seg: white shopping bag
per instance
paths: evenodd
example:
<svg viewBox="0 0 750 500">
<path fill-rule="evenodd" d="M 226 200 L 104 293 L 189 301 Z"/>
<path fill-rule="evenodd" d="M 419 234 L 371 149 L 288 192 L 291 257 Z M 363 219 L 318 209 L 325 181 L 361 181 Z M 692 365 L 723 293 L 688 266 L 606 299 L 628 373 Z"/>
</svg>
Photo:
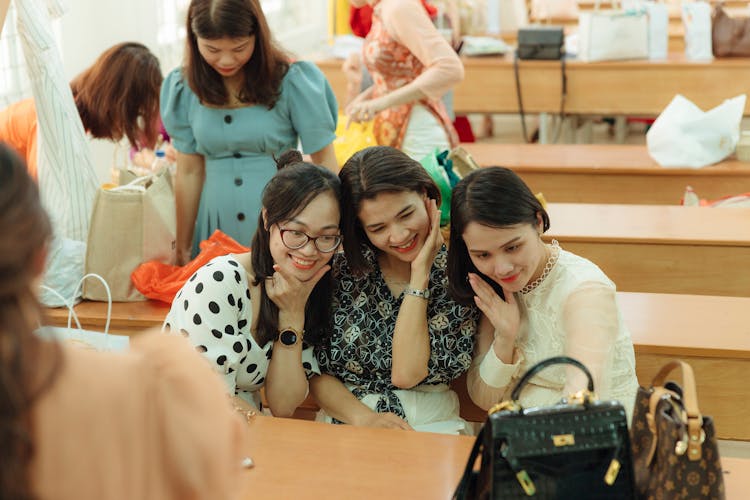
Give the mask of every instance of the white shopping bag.
<svg viewBox="0 0 750 500">
<path fill-rule="evenodd" d="M 649 23 L 646 10 L 642 8 L 635 9 L 597 10 L 581 12 L 579 16 L 578 45 L 578 59 L 589 62 L 610 60 L 649 59 Z"/>
<path fill-rule="evenodd" d="M 712 27 L 711 8 L 708 2 L 702 1 L 682 2 L 682 18 L 684 27 L 685 55 L 688 60 L 709 61 L 713 59 L 712 46 Z"/>
<path fill-rule="evenodd" d="M 643 3 L 647 13 L 649 24 L 649 31 L 648 35 L 649 45 L 649 59 L 654 60 L 666 60 L 668 52 L 668 34 L 669 16 L 668 7 L 665 3 L 659 2 L 647 1 Z"/>
<path fill-rule="evenodd" d="M 118 352 L 129 350 L 129 337 L 125 335 L 109 335 L 109 327 L 111 316 L 112 298 L 108 284 L 101 276 L 94 274 L 87 274 L 81 278 L 70 298 L 65 300 L 56 290 L 45 286 L 41 287 L 48 293 L 57 296 L 60 301 L 68 307 L 68 321 L 66 327 L 40 326 L 35 332 L 39 337 L 66 343 L 81 348 L 102 351 Z M 75 298 L 80 296 L 80 290 L 84 281 L 89 278 L 94 278 L 100 281 L 107 294 L 108 304 L 106 324 L 103 332 L 92 331 L 83 329 L 73 308 Z M 76 328 L 72 327 L 71 320 L 75 320 Z"/>
<path fill-rule="evenodd" d="M 734 152 L 740 133 L 740 123 L 745 107 L 746 95 L 742 94 L 726 101 L 711 110 L 704 112 L 688 99 L 681 95 L 676 95 L 655 121 L 647 134 L 647 145 L 650 156 L 662 167 L 685 167 L 698 168 L 719 162 Z"/>
</svg>

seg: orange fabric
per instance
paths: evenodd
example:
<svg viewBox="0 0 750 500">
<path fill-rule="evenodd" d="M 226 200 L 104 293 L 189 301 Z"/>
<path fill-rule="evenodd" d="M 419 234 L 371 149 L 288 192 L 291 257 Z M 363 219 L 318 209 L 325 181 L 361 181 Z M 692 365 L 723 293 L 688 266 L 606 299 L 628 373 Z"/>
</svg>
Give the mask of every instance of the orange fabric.
<svg viewBox="0 0 750 500">
<path fill-rule="evenodd" d="M 247 253 L 250 249 L 240 244 L 223 232 L 216 230 L 210 237 L 199 244 L 200 252 L 194 259 L 184 266 L 174 266 L 155 261 L 150 261 L 142 264 L 135 269 L 131 275 L 131 280 L 135 287 L 146 297 L 172 304 L 174 297 L 188 279 L 201 267 L 216 257 L 233 253 Z"/>
<path fill-rule="evenodd" d="M 53 381 L 32 408 L 34 455 L 30 470 L 34 493 L 39 499 L 82 500 L 127 500 L 237 499 L 243 497 L 241 460 L 247 447 L 245 426 L 232 409 L 221 381 L 185 338 L 155 332 L 131 337 L 130 351 L 123 353 L 101 353 L 62 343 L 62 364 Z"/>
<path fill-rule="evenodd" d="M 0 111 L 0 140 L 10 145 L 26 162 L 29 174 L 37 181 L 37 120 L 34 99 L 27 99 L 11 105 L 4 110 Z"/>
</svg>

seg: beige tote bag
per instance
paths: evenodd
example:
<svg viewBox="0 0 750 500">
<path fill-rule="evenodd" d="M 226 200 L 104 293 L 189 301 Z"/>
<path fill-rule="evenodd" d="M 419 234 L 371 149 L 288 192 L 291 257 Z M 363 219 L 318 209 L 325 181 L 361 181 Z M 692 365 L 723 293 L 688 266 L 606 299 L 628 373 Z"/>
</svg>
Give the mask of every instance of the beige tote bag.
<svg viewBox="0 0 750 500">
<path fill-rule="evenodd" d="M 165 169 L 158 174 L 139 178 L 126 185 L 110 189 L 100 188 L 97 193 L 92 213 L 86 253 L 85 272 L 99 274 L 109 283 L 113 301 L 135 301 L 146 299 L 133 287 L 130 276 L 137 266 L 146 261 L 155 260 L 169 264 L 175 264 L 175 246 L 176 230 L 174 193 L 169 171 Z M 107 299 L 106 289 L 98 282 L 88 281 L 84 283 L 83 294 L 84 299 L 102 301 Z"/>
</svg>

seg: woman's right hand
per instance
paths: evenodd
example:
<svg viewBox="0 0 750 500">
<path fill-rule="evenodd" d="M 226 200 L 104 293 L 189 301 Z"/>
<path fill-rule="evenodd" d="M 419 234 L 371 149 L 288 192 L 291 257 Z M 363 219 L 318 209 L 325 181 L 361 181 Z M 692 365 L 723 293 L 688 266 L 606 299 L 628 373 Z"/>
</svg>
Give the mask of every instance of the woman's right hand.
<svg viewBox="0 0 750 500">
<path fill-rule="evenodd" d="M 421 249 L 417 256 L 411 264 L 411 281 L 424 281 L 429 282 L 429 277 L 433 264 L 438 253 L 444 242 L 443 236 L 440 226 L 441 213 L 434 198 L 425 200 L 425 207 L 430 223 L 430 230 Z M 415 283 L 418 287 L 423 288 L 426 284 Z"/>
<path fill-rule="evenodd" d="M 265 286 L 266 292 L 270 300 L 276 304 L 280 313 L 304 313 L 308 299 L 313 289 L 320 279 L 331 269 L 330 265 L 326 264 L 310 279 L 304 282 L 291 275 L 285 271 L 278 265 L 273 265 L 274 274 L 266 278 Z"/>
<path fill-rule="evenodd" d="M 520 328 L 520 310 L 518 305 L 512 292 L 504 290 L 505 300 L 503 300 L 487 282 L 478 275 L 474 273 L 468 273 L 469 282 L 475 294 L 474 300 L 477 306 L 493 325 L 495 338 L 500 338 L 511 345 L 514 343 Z"/>
<path fill-rule="evenodd" d="M 365 417 L 354 423 L 354 425 L 366 427 L 398 429 L 407 430 L 414 430 L 404 419 L 391 412 L 385 413 L 380 413 L 372 411 L 365 416 Z"/>
</svg>

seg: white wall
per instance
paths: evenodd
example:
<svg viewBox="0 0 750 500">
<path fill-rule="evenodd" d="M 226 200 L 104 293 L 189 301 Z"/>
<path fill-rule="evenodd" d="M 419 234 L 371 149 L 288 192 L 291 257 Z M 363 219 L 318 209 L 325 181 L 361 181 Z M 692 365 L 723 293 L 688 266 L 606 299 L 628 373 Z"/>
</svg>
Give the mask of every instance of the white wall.
<svg viewBox="0 0 750 500">
<path fill-rule="evenodd" d="M 61 48 L 67 76 L 71 78 L 92 63 L 103 50 L 112 45 L 125 41 L 137 41 L 144 44 L 160 57 L 165 74 L 179 63 L 179 52 L 161 50 L 157 43 L 160 17 L 157 10 L 159 0 L 67 0 L 68 12 L 60 21 Z M 327 0 L 283 0 L 279 9 L 268 13 L 268 18 L 274 35 L 282 45 L 297 56 L 302 58 L 320 50 L 325 43 L 327 32 Z M 279 5 L 278 1 L 269 4 Z"/>
<path fill-rule="evenodd" d="M 137 41 L 149 47 L 152 51 L 156 52 L 157 18 L 155 4 L 156 0 L 67 0 L 68 11 L 60 22 L 61 50 L 66 72 L 69 79 L 91 64 L 103 50 L 115 44 L 126 41 Z"/>
</svg>

